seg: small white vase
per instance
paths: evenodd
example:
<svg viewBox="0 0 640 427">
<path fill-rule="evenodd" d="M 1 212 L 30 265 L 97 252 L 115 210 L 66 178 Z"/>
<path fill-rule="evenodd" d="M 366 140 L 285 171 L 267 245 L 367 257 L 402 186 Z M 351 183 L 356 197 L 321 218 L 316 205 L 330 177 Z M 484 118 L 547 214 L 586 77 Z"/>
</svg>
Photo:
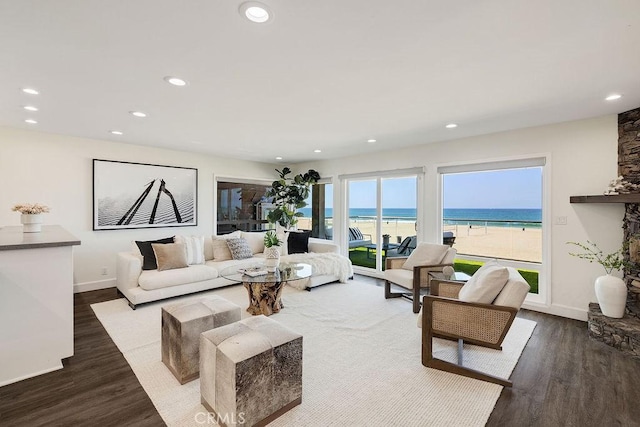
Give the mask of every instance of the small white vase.
<svg viewBox="0 0 640 427">
<path fill-rule="evenodd" d="M 275 246 L 271 246 L 273 247 L 265 248 L 264 252 L 265 256 L 265 264 L 267 267 L 271 267 L 275 269 L 279 264 L 280 260 L 280 256 L 279 247 Z"/>
<path fill-rule="evenodd" d="M 595 282 L 595 288 L 596 296 L 602 312 L 605 316 L 613 318 L 621 318 L 624 316 L 627 296 L 627 288 L 623 280 L 617 277 L 607 274 L 608 275 L 598 277 Z"/>
<path fill-rule="evenodd" d="M 42 214 L 21 214 L 21 222 L 23 225 L 23 233 L 30 233 L 41 232 L 42 222 L 43 224 L 43 218 Z"/>
</svg>

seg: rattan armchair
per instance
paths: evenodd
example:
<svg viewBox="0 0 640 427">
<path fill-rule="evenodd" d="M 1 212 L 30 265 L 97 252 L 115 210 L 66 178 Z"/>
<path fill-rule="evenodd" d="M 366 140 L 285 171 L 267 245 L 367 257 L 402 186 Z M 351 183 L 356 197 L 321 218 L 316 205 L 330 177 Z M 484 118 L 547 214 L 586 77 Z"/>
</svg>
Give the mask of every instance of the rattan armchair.
<svg viewBox="0 0 640 427">
<path fill-rule="evenodd" d="M 423 297 L 423 307 L 421 323 L 422 331 L 422 365 L 505 386 L 512 386 L 511 381 L 468 368 L 463 366 L 463 342 L 501 350 L 502 343 L 515 318 L 530 288 L 528 284 L 515 269 L 509 267 L 509 279 L 492 304 L 465 302 L 458 300 L 458 294 L 464 283 L 433 279 L 431 283 L 431 295 Z M 458 340 L 458 364 L 438 359 L 433 356 L 433 337 Z"/>
<path fill-rule="evenodd" d="M 412 301 L 413 305 L 413 312 L 418 313 L 420 309 L 420 289 L 429 288 L 431 279 L 430 272 L 442 272 L 444 268 L 448 266 L 452 267 L 455 256 L 457 252 L 454 248 L 447 247 L 444 257 L 440 262 L 433 264 L 426 263 L 421 265 L 414 266 L 412 270 L 402 268 L 408 257 L 386 257 L 384 277 L 385 281 L 385 299 L 404 297 Z M 409 292 L 391 292 L 391 283 L 404 287 Z M 428 245 L 424 243 L 421 245 Z"/>
</svg>

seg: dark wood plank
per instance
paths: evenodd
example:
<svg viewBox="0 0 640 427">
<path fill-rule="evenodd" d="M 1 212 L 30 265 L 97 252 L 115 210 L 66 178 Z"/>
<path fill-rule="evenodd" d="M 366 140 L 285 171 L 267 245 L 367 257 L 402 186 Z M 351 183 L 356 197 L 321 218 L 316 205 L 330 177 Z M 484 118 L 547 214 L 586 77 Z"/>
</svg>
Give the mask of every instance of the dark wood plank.
<svg viewBox="0 0 640 427">
<path fill-rule="evenodd" d="M 537 321 L 537 326 L 522 355 L 511 377 L 513 384 L 512 388 L 504 388 L 486 425 L 494 426 L 638 426 L 640 418 L 640 363 L 601 343 L 589 339 L 585 322 L 521 310 L 517 316 Z M 93 303 L 118 298 L 114 289 L 75 294 L 75 356 L 68 360 L 64 369 L 0 388 L 0 426 L 38 426 L 113 425 L 158 426 L 164 424 L 125 360 L 106 333 L 89 306 Z M 378 292 L 384 298 L 384 280 L 358 276 L 358 280 L 372 285 L 372 292 Z M 412 309 L 411 303 L 407 301 L 407 311 Z"/>
<path fill-rule="evenodd" d="M 0 388 L 0 426 L 60 426 L 93 425 L 109 426 L 114 425 L 160 426 L 164 423 L 126 361 L 91 310 L 90 304 L 118 298 L 115 288 L 83 293 L 74 295 L 74 339 L 74 356 L 65 361 L 64 369 L 8 385 Z"/>
<path fill-rule="evenodd" d="M 640 194 L 634 194 L 604 195 L 597 195 L 575 196 L 570 196 L 570 203 L 640 203 Z"/>
</svg>

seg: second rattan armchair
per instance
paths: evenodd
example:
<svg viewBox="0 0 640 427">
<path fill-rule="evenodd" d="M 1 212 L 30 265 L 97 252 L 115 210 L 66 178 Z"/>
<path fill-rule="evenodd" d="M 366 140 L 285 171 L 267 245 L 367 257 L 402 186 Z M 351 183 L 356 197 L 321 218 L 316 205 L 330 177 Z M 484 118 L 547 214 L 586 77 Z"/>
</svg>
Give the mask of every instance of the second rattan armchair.
<svg viewBox="0 0 640 427">
<path fill-rule="evenodd" d="M 500 378 L 463 366 L 462 351 L 464 342 L 500 350 L 503 341 L 513 321 L 529 290 L 530 286 L 515 269 L 508 267 L 508 279 L 495 299 L 491 304 L 460 301 L 458 295 L 464 283 L 432 279 L 430 296 L 424 296 L 422 316 L 418 323 L 422 328 L 422 365 L 510 387 L 512 383 L 507 379 Z M 458 340 L 458 364 L 453 363 L 435 358 L 433 354 L 433 337 Z"/>
</svg>

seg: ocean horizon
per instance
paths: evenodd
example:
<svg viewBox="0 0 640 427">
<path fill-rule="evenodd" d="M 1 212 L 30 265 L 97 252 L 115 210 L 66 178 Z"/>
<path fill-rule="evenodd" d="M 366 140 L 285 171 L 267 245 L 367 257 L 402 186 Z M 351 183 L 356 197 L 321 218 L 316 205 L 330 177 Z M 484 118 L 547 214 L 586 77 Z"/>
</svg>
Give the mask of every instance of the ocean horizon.
<svg viewBox="0 0 640 427">
<path fill-rule="evenodd" d="M 527 226 L 540 226 L 542 218 L 542 209 L 502 208 L 462 209 L 455 209 L 449 208 L 444 210 L 443 215 L 444 224 L 448 225 L 465 224 L 470 223 L 471 225 L 484 224 L 495 226 L 527 224 Z M 383 208 L 382 213 L 384 220 L 396 220 L 404 222 L 416 221 L 416 209 L 408 208 Z M 349 217 L 352 219 L 360 219 L 375 218 L 377 214 L 376 208 L 353 208 L 349 210 Z M 311 217 L 311 208 L 307 207 L 299 210 L 307 217 Z M 325 210 L 325 218 L 333 218 L 333 211 L 330 207 Z"/>
</svg>

